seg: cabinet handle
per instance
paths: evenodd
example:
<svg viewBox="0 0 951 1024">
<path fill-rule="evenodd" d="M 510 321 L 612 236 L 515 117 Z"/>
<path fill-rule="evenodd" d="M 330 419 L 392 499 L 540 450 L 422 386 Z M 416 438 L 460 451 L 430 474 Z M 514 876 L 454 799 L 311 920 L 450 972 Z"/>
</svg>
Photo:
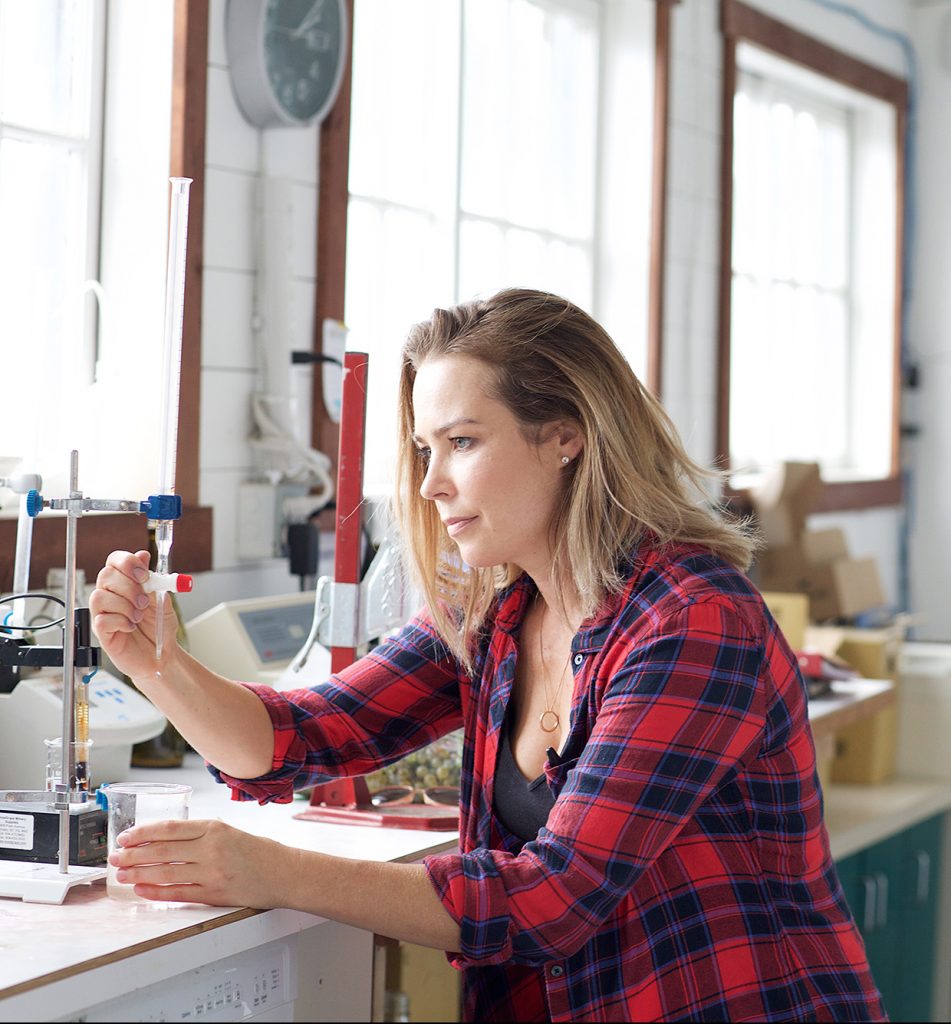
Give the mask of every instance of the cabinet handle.
<svg viewBox="0 0 951 1024">
<path fill-rule="evenodd" d="M 884 929 L 887 925 L 888 911 L 888 879 L 886 875 L 880 871 L 875 874 L 876 885 L 878 890 L 877 909 L 877 925 L 880 929 Z"/>
<path fill-rule="evenodd" d="M 863 931 L 867 934 L 875 931 L 876 923 L 877 883 L 873 876 L 865 875 L 861 879 L 864 890 Z"/>
<path fill-rule="evenodd" d="M 930 856 L 925 850 L 917 850 L 916 856 L 918 871 L 916 889 L 916 897 L 918 903 L 925 903 L 929 897 L 930 889 Z"/>
</svg>

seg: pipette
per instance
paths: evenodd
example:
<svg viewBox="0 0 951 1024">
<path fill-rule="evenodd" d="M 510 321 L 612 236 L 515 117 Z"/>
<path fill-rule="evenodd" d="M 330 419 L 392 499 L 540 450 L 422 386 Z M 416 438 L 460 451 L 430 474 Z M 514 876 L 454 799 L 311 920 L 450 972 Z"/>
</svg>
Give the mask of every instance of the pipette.
<svg viewBox="0 0 951 1024">
<path fill-rule="evenodd" d="M 173 177 L 171 183 L 166 287 L 165 330 L 162 365 L 163 397 L 161 412 L 160 439 L 161 445 L 159 495 L 174 495 L 175 488 L 180 382 L 188 208 L 191 178 Z M 154 520 L 157 557 L 155 571 L 162 575 L 168 575 L 170 550 L 172 543 L 172 519 Z M 156 590 L 155 648 L 157 660 L 161 658 L 163 646 L 165 590 Z"/>
</svg>

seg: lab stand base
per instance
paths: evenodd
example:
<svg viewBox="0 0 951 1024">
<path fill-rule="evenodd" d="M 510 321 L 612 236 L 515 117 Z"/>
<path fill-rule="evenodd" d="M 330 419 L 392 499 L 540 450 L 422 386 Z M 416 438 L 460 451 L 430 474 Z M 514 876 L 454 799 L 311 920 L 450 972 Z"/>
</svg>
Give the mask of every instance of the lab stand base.
<svg viewBox="0 0 951 1024">
<path fill-rule="evenodd" d="M 106 877 L 107 870 L 105 866 L 90 867 L 70 865 L 67 873 L 61 873 L 57 864 L 46 864 L 23 861 L 5 861 L 0 861 L 0 897 L 18 898 L 26 902 L 53 904 L 62 904 L 69 890 L 76 885 L 89 883 Z"/>
</svg>

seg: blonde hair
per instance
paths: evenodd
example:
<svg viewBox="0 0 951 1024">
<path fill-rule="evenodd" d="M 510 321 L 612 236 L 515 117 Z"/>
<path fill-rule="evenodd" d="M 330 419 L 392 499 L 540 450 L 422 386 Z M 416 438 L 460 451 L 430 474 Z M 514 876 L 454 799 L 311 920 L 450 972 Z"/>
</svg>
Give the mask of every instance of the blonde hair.
<svg viewBox="0 0 951 1024">
<path fill-rule="evenodd" d="M 410 567 L 441 636 L 463 664 L 470 668 L 473 641 L 502 588 L 511 584 L 523 570 L 513 563 L 484 568 L 463 566 L 433 503 L 419 495 L 426 468 L 415 451 L 412 391 L 417 372 L 427 359 L 458 354 L 479 360 L 490 369 L 490 397 L 503 403 L 518 420 L 528 441 L 538 442 L 546 427 L 560 421 L 578 425 L 585 447 L 566 469 L 564 494 L 550 525 L 552 577 L 561 590 L 576 593 L 584 618 L 593 614 L 606 596 L 624 586 L 619 565 L 649 533 L 659 545 L 683 541 L 701 545 L 745 572 L 757 546 L 745 523 L 728 521 L 704 501 L 704 481 L 721 476 L 692 462 L 663 406 L 642 385 L 606 331 L 585 312 L 564 298 L 530 289 L 506 289 L 489 298 L 434 311 L 430 319 L 413 327 L 403 347 L 399 391 L 399 445 L 394 510 L 405 544 Z"/>
</svg>

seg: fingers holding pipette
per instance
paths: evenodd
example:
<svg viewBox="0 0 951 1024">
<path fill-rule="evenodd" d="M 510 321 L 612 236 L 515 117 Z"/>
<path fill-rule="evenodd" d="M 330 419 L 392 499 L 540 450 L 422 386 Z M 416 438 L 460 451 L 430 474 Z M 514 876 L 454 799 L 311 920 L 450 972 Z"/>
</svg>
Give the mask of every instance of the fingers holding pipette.
<svg viewBox="0 0 951 1024">
<path fill-rule="evenodd" d="M 159 666 L 155 656 L 155 597 L 144 590 L 152 575 L 148 571 L 149 555 L 147 551 L 130 552 L 118 551 L 110 554 L 97 577 L 96 588 L 89 599 L 93 628 L 105 652 L 117 668 L 134 679 L 137 675 L 153 674 Z M 166 623 L 168 635 L 174 637 L 177 624 L 170 603 L 166 601 L 165 613 L 173 621 Z"/>
<path fill-rule="evenodd" d="M 96 587 L 90 598 L 90 608 L 94 617 L 100 620 L 99 625 L 108 633 L 117 631 L 132 632 L 144 618 L 144 611 L 149 604 L 149 599 L 143 588 L 143 584 L 148 578 L 148 552 L 126 552 L 114 552 L 108 556 L 106 564 L 97 576 Z"/>
</svg>

